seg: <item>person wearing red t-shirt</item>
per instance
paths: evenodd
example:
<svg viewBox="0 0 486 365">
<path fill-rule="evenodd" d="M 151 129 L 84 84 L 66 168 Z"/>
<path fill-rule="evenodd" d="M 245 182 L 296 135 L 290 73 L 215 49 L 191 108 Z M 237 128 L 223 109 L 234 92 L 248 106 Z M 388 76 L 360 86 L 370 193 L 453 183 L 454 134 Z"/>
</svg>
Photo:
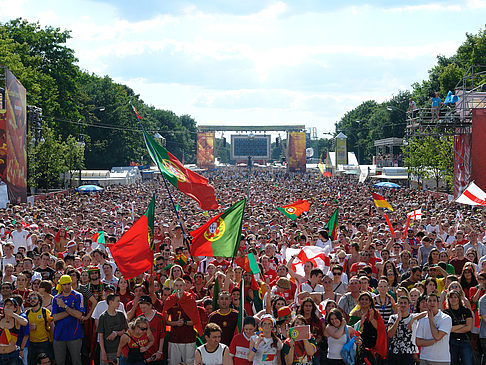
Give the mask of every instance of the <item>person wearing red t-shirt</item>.
<svg viewBox="0 0 486 365">
<path fill-rule="evenodd" d="M 456 239 L 453 243 L 452 246 L 460 245 L 464 245 L 468 243 L 469 241 L 465 238 L 464 233 L 463 231 L 457 231 L 456 234 Z M 457 275 L 457 272 L 456 273 Z"/>
<path fill-rule="evenodd" d="M 164 304 L 164 318 L 167 325 L 171 326 L 169 340 L 169 364 L 178 364 L 182 362 L 188 364 L 194 364 L 196 345 L 196 332 L 193 328 L 201 325 L 200 322 L 199 311 L 195 303 L 195 297 L 184 291 L 185 283 L 182 278 L 177 278 L 174 282 L 174 294 L 171 294 Z M 186 312 L 186 310 L 190 310 L 193 312 Z M 202 332 L 201 327 L 198 331 Z"/>
<path fill-rule="evenodd" d="M 243 323 L 243 332 L 236 335 L 232 340 L 229 347 L 230 355 L 232 357 L 234 365 L 250 365 L 253 363 L 248 360 L 249 347 L 250 343 L 250 339 L 255 333 L 256 326 L 256 322 L 254 317 L 245 317 Z"/>
<path fill-rule="evenodd" d="M 450 264 L 454 267 L 456 276 L 457 275 L 461 275 L 464 266 L 467 262 L 471 262 L 464 256 L 464 246 L 458 244 L 455 248 L 456 257 L 455 257 L 450 260 Z"/>
<path fill-rule="evenodd" d="M 139 302 L 141 297 L 146 294 L 145 289 L 145 287 L 141 284 L 136 284 L 134 288 L 134 299 L 126 304 L 125 309 L 127 312 L 127 317 L 128 321 L 130 321 L 134 318 L 140 316 L 142 313 L 139 307 Z"/>
<path fill-rule="evenodd" d="M 360 259 L 359 257 L 359 262 L 356 262 L 351 265 L 349 272 L 349 277 L 355 276 L 359 271 L 361 269 L 366 266 L 370 266 L 375 274 L 377 273 L 376 267 L 374 266 L 377 261 L 381 259 L 377 258 L 370 258 L 370 253 L 364 250 L 359 253 Z"/>
<path fill-rule="evenodd" d="M 150 329 L 154 338 L 154 342 L 152 345 L 144 354 L 145 359 L 154 365 L 162 365 L 162 357 L 163 345 L 165 334 L 165 325 L 164 320 L 162 315 L 153 308 L 152 299 L 150 296 L 142 295 L 139 301 L 139 307 L 142 313 L 149 323 Z"/>
<path fill-rule="evenodd" d="M 268 256 L 264 255 L 261 259 L 261 263 L 263 268 L 263 274 L 265 283 L 266 282 L 271 282 L 277 279 L 277 272 L 270 267 L 270 259 Z"/>
<path fill-rule="evenodd" d="M 233 337 L 234 337 L 237 328 L 238 316 L 238 311 L 230 308 L 231 298 L 230 294 L 226 290 L 219 293 L 218 299 L 218 303 L 219 309 L 211 313 L 209 317 L 209 323 L 214 323 L 220 326 L 222 331 L 221 336 L 221 343 L 229 346 Z"/>
<path fill-rule="evenodd" d="M 215 260 L 211 261 L 211 264 L 215 265 L 217 267 L 223 268 L 222 269 L 225 273 L 226 271 L 230 265 L 230 262 L 222 257 L 215 257 Z"/>
</svg>

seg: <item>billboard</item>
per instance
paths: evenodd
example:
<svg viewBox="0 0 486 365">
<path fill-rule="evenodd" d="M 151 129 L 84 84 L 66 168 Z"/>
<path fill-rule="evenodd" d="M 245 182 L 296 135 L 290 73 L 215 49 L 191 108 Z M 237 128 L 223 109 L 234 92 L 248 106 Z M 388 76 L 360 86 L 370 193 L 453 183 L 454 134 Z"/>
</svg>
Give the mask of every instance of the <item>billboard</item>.
<svg viewBox="0 0 486 365">
<path fill-rule="evenodd" d="M 271 135 L 256 135 L 252 136 L 248 135 L 231 135 L 231 160 L 243 160 L 251 156 L 255 160 L 270 160 Z"/>
<path fill-rule="evenodd" d="M 466 188 L 469 183 L 471 179 L 471 164 L 472 160 L 471 156 L 472 148 L 472 138 L 471 134 L 464 134 L 460 135 L 455 135 L 454 138 L 454 198 L 459 197 Z"/>
<path fill-rule="evenodd" d="M 472 109 L 472 150 L 471 163 L 472 169 L 471 173 L 472 179 L 481 189 L 486 190 L 486 143 L 483 142 L 486 135 L 486 109 L 483 108 L 479 109 Z"/>
<path fill-rule="evenodd" d="M 345 135 L 341 133 L 340 132 L 336 138 L 335 142 L 336 144 L 336 165 L 340 164 L 344 165 L 348 164 L 347 153 L 347 144 L 346 146 L 347 139 Z"/>
<path fill-rule="evenodd" d="M 287 158 L 288 166 L 289 171 L 293 172 L 298 171 L 306 171 L 306 132 L 288 132 L 287 154 Z"/>
<path fill-rule="evenodd" d="M 197 132 L 197 166 L 201 168 L 210 168 L 214 167 L 215 158 L 214 151 L 215 136 L 215 132 Z"/>
<path fill-rule="evenodd" d="M 10 200 L 13 202 L 27 202 L 27 166 L 26 143 L 26 90 L 11 72 L 5 67 L 5 78 L 6 86 L 5 90 L 6 104 L 6 111 L 0 114 L 0 178 L 7 184 Z"/>
</svg>

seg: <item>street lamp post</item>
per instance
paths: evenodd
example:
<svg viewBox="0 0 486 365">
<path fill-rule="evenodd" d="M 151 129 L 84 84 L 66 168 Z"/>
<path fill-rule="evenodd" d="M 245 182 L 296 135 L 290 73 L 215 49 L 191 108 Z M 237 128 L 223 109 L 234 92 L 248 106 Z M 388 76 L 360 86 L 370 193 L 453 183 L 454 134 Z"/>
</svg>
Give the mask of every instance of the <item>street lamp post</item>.
<svg viewBox="0 0 486 365">
<path fill-rule="evenodd" d="M 78 145 L 79 149 L 84 147 L 84 142 L 82 141 L 81 126 L 82 118 L 78 119 Z M 79 161 L 78 166 L 78 187 L 81 186 L 82 181 L 81 170 L 81 161 Z M 96 107 L 89 110 L 85 113 L 87 114 L 93 111 L 101 111 L 99 112 L 105 111 L 105 107 L 103 106 L 99 106 L 101 107 Z M 83 149 L 83 153 L 84 155 L 84 151 Z"/>
</svg>

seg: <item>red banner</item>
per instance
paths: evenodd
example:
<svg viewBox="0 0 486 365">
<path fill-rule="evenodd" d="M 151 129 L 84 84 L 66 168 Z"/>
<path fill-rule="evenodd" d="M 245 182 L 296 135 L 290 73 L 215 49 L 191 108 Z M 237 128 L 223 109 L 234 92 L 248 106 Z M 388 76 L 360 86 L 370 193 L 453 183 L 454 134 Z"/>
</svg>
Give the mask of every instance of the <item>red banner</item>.
<svg viewBox="0 0 486 365">
<path fill-rule="evenodd" d="M 471 165 L 472 139 L 470 134 L 463 134 L 454 136 L 454 197 L 455 199 L 465 190 L 471 179 Z"/>
<path fill-rule="evenodd" d="M 486 144 L 484 140 L 486 133 L 486 109 L 472 109 L 472 114 L 472 178 L 477 186 L 486 192 Z"/>
<path fill-rule="evenodd" d="M 7 101 L 6 106 L 7 109 L 6 114 L 7 159 L 6 178 L 10 199 L 16 202 L 26 202 L 27 198 L 27 165 L 26 142 L 26 90 L 13 74 L 5 68 Z"/>
</svg>

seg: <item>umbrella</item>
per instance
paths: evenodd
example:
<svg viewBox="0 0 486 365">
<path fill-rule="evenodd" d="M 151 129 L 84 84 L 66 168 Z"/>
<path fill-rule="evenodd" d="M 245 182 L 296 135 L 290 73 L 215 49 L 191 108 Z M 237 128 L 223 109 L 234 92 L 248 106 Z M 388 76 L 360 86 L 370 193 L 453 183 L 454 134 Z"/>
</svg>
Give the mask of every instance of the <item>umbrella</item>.
<svg viewBox="0 0 486 365">
<path fill-rule="evenodd" d="M 104 188 L 94 185 L 84 185 L 74 189 L 78 192 L 99 192 L 104 191 Z"/>
<path fill-rule="evenodd" d="M 323 176 L 326 177 L 331 178 L 332 177 L 332 173 L 327 171 L 323 173 Z"/>
<path fill-rule="evenodd" d="M 390 182 L 380 182 L 373 185 L 374 187 L 385 188 L 390 188 L 397 189 L 401 188 L 401 186 L 397 184 Z"/>
</svg>

